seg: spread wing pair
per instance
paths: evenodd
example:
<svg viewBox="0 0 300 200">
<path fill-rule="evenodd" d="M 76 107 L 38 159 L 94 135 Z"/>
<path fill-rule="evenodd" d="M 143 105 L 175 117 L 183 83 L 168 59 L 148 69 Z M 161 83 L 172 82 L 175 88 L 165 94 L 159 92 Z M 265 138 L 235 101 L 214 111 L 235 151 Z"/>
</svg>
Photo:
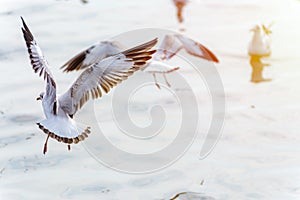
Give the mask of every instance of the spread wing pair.
<svg viewBox="0 0 300 200">
<path fill-rule="evenodd" d="M 218 63 L 219 61 L 217 57 L 207 48 L 203 45 L 185 36 L 179 34 L 165 35 L 165 36 L 153 58 L 147 65 L 143 66 L 142 70 L 153 75 L 156 84 L 159 89 L 160 87 L 156 79 L 156 74 L 162 74 L 164 77 L 167 85 L 170 86 L 170 85 L 166 78 L 165 74 L 170 73 L 179 69 L 179 67 L 172 67 L 164 62 L 170 59 L 177 54 L 180 50 L 184 49 L 188 54 L 213 62 Z M 84 69 L 103 59 L 107 57 L 115 54 L 121 51 L 121 47 L 114 42 L 108 41 L 104 41 L 93 45 L 85 50 L 79 53 L 72 58 L 61 67 L 65 73 L 71 71 Z"/>
<path fill-rule="evenodd" d="M 106 58 L 84 67 L 86 68 L 67 91 L 58 98 L 56 91 L 56 83 L 54 77 L 51 73 L 50 68 L 26 23 L 24 21 L 21 17 L 23 25 L 22 30 L 33 69 L 37 73 L 45 79 L 46 83 L 46 91 L 41 93 L 37 99 L 42 100 L 42 105 L 46 119 L 38 123 L 37 124 L 40 129 L 48 135 L 44 147 L 44 154 L 47 150 L 47 142 L 49 137 L 68 144 L 68 148 L 70 149 L 70 144 L 84 140 L 90 132 L 90 127 L 82 127 L 72 119 L 74 114 L 92 97 L 94 99 L 101 97 L 103 93 L 107 93 L 115 86 L 126 79 L 150 60 L 155 50 L 150 50 L 157 42 L 157 38 L 148 42 L 130 49 L 117 53 L 112 53 L 111 56 L 105 55 Z"/>
</svg>

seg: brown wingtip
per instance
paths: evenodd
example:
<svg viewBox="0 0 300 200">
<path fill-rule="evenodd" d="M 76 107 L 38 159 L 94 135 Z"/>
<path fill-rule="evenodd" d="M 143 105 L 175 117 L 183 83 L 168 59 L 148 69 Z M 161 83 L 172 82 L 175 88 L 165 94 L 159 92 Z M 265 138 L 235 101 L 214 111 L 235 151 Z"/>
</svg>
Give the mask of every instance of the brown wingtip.
<svg viewBox="0 0 300 200">
<path fill-rule="evenodd" d="M 156 38 L 154 39 L 142 44 L 129 49 L 122 52 L 125 55 L 129 55 L 133 53 L 137 53 L 143 51 L 149 50 L 150 49 L 157 44 L 158 40 L 158 38 Z"/>
<path fill-rule="evenodd" d="M 200 56 L 199 55 L 194 53 L 190 51 L 188 51 L 188 53 L 195 56 L 200 57 L 206 60 L 216 63 L 219 63 L 219 60 L 215 54 L 203 45 L 199 43 L 198 44 L 199 48 L 205 53 L 203 54 L 207 54 L 203 56 L 202 55 Z"/>
<path fill-rule="evenodd" d="M 204 50 L 209 56 L 210 57 L 210 61 L 217 63 L 219 63 L 219 60 L 216 55 L 209 50 L 209 49 L 202 45 L 202 46 Z"/>
<path fill-rule="evenodd" d="M 26 32 L 31 35 L 32 35 L 26 23 L 25 22 L 25 21 L 21 15 L 20 18 L 21 18 L 23 27 L 22 28 L 23 33 L 26 34 L 23 32 Z"/>
<path fill-rule="evenodd" d="M 63 66 L 59 68 L 64 70 L 62 71 L 64 72 L 77 71 L 81 69 L 82 69 L 83 65 L 83 62 L 86 57 L 86 52 L 84 51 L 82 52 L 81 52 L 74 57 L 63 65 Z"/>
<path fill-rule="evenodd" d="M 23 27 L 25 24 L 25 22 L 22 16 L 20 16 L 20 17 L 22 21 Z"/>
<path fill-rule="evenodd" d="M 130 58 L 134 63 L 134 65 L 132 69 L 134 69 L 134 71 L 138 70 L 142 66 L 146 64 L 148 60 L 149 60 L 153 57 L 151 56 L 157 51 L 155 50 L 149 50 L 154 46 L 155 46 L 158 40 L 157 38 L 154 39 L 147 42 L 132 48 L 124 51 L 121 53 L 123 54 L 128 58 Z"/>
</svg>

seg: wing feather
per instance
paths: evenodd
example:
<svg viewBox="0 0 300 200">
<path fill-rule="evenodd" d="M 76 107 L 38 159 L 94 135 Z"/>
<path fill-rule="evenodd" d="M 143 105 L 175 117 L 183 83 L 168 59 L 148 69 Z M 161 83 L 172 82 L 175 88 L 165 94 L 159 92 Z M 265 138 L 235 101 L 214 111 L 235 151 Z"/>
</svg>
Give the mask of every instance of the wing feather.
<svg viewBox="0 0 300 200">
<path fill-rule="evenodd" d="M 69 72 L 71 71 L 84 69 L 92 65 L 109 56 L 115 55 L 121 51 L 119 47 L 115 44 L 113 42 L 107 41 L 103 41 L 105 42 L 100 42 L 94 45 L 79 53 L 72 58 L 64 64 L 61 68 L 65 72 Z"/>
<path fill-rule="evenodd" d="M 50 70 L 47 62 L 44 57 L 40 48 L 34 38 L 33 35 L 26 24 L 23 18 L 21 16 L 22 23 L 23 25 L 22 30 L 23 34 L 26 44 L 32 66 L 35 73 L 38 73 L 38 75 L 43 77 L 47 84 L 46 85 L 46 93 L 45 97 L 48 104 L 55 109 L 50 109 L 51 112 L 55 114 L 56 113 L 56 102 L 55 104 L 56 98 L 56 84 Z"/>
<path fill-rule="evenodd" d="M 203 45 L 193 40 L 182 35 L 175 35 L 181 42 L 184 49 L 190 54 L 194 56 L 202 58 L 206 60 L 218 63 L 219 61 L 217 57 L 207 48 Z"/>
<path fill-rule="evenodd" d="M 122 52 L 118 54 L 104 59 L 99 62 L 94 64 L 85 70 L 77 79 L 71 87 L 65 94 L 60 97 L 59 102 L 61 107 L 64 111 L 70 115 L 74 115 L 78 109 L 80 109 L 89 99 L 91 96 L 94 99 L 101 97 L 103 93 L 107 93 L 115 86 L 124 80 L 125 80 L 142 66 L 150 59 L 152 58 L 152 54 L 155 53 L 155 50 L 150 50 L 157 42 L 157 38 L 151 41 Z"/>
<path fill-rule="evenodd" d="M 155 60 L 160 61 L 168 60 L 172 58 L 176 53 L 182 49 L 182 45 L 180 41 L 173 35 L 165 35 L 165 36 L 158 49 L 156 54 L 155 55 Z"/>
</svg>

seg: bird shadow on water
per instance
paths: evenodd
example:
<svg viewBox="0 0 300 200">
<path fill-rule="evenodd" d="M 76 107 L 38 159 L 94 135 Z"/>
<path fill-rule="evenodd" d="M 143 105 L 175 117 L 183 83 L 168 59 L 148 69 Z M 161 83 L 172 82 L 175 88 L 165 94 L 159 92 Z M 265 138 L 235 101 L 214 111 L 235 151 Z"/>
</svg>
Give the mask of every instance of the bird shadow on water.
<svg viewBox="0 0 300 200">
<path fill-rule="evenodd" d="M 0 138 L 0 149 L 6 147 L 8 145 L 17 143 L 22 141 L 29 140 L 34 136 L 36 135 L 35 133 L 31 133 L 29 134 L 23 134 L 11 136 L 6 137 L 2 138 Z"/>
<path fill-rule="evenodd" d="M 84 195 L 84 196 L 88 195 L 99 196 L 105 195 L 110 193 L 111 191 L 116 189 L 116 184 L 108 183 L 97 183 L 93 184 L 85 185 L 80 185 L 72 187 L 68 187 L 65 191 L 62 192 L 60 196 L 64 198 L 65 198 Z"/>
<path fill-rule="evenodd" d="M 5 169 L 12 170 L 22 170 L 25 172 L 24 173 L 29 171 L 34 170 L 56 166 L 61 163 L 61 162 L 70 158 L 69 156 L 63 156 L 65 155 L 47 157 L 47 159 L 46 160 L 44 156 L 33 155 L 29 155 L 31 156 L 24 156 L 16 157 L 9 159 L 5 168 Z"/>
<path fill-rule="evenodd" d="M 9 118 L 11 122 L 20 124 L 21 122 L 21 124 L 24 123 L 30 123 L 35 122 L 40 119 L 40 117 L 33 115 L 24 114 L 22 115 L 16 115 L 9 117 Z"/>
<path fill-rule="evenodd" d="M 80 0 L 81 3 L 86 4 L 90 2 L 87 0 Z M 57 1 L 61 1 L 63 0 L 55 0 Z M 68 1 L 69 0 L 65 0 L 63 1 Z"/>
<path fill-rule="evenodd" d="M 205 195 L 201 193 L 191 192 L 182 192 L 175 195 L 175 196 L 170 199 L 171 200 L 215 200 L 215 198 L 208 196 Z"/>
</svg>

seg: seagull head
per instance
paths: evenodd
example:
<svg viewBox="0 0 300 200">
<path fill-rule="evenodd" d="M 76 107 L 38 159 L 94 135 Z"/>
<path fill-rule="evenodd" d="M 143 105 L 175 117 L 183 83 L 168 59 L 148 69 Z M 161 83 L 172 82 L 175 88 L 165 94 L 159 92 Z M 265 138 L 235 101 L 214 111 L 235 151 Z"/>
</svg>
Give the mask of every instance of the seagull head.
<svg viewBox="0 0 300 200">
<path fill-rule="evenodd" d="M 41 92 L 37 98 L 36 100 L 42 100 L 44 96 L 44 92 Z"/>
</svg>

